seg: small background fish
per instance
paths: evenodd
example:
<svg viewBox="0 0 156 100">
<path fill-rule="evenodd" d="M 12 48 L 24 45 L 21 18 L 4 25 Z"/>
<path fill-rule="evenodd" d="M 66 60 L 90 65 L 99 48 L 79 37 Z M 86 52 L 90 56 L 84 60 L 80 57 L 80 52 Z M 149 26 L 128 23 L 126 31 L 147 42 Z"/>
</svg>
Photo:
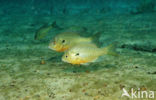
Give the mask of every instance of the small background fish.
<svg viewBox="0 0 156 100">
<path fill-rule="evenodd" d="M 40 40 L 46 37 L 48 33 L 48 31 L 49 33 L 51 29 L 52 30 L 54 28 L 61 29 L 56 23 L 56 21 L 55 21 L 50 25 L 48 25 L 46 24 L 40 27 L 36 32 L 34 38 L 36 40 Z"/>
</svg>

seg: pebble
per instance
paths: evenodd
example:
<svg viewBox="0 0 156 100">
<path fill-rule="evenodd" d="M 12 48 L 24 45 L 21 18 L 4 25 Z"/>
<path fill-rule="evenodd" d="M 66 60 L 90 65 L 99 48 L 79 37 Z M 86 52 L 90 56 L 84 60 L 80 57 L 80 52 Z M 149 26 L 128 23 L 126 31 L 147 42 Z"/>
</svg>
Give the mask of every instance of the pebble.
<svg viewBox="0 0 156 100">
<path fill-rule="evenodd" d="M 40 63 L 41 65 L 45 64 L 45 61 L 43 60 L 42 59 Z"/>
<path fill-rule="evenodd" d="M 94 97 L 94 100 L 98 100 L 99 98 L 99 96 L 98 95 Z"/>
<path fill-rule="evenodd" d="M 50 75 L 50 73 L 47 73 L 47 75 Z"/>
<path fill-rule="evenodd" d="M 73 71 L 73 73 L 76 73 L 76 71 Z"/>
<path fill-rule="evenodd" d="M 104 87 L 107 87 L 107 84 L 104 84 Z"/>
<path fill-rule="evenodd" d="M 120 84 L 120 86 L 119 86 L 121 90 L 125 87 L 124 85 Z"/>
<path fill-rule="evenodd" d="M 84 72 L 88 73 L 91 72 L 87 70 Z"/>
<path fill-rule="evenodd" d="M 139 89 L 142 91 L 146 91 L 148 89 L 144 86 L 143 86 Z"/>
<path fill-rule="evenodd" d="M 156 74 L 156 70 L 155 72 L 147 72 L 147 74 Z"/>
<path fill-rule="evenodd" d="M 86 92 L 85 88 L 84 90 L 83 88 L 82 92 Z"/>
</svg>

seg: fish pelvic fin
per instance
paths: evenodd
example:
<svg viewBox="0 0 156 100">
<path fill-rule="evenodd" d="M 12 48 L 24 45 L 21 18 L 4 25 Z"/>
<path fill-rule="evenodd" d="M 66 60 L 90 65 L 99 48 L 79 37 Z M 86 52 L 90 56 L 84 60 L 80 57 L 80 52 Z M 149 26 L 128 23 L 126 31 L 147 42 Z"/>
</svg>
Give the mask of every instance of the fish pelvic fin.
<svg viewBox="0 0 156 100">
<path fill-rule="evenodd" d="M 112 43 L 114 44 L 111 44 L 106 47 L 102 48 L 103 54 L 109 55 L 116 56 L 116 57 L 120 55 L 116 52 L 116 47 L 117 43 Z"/>
</svg>

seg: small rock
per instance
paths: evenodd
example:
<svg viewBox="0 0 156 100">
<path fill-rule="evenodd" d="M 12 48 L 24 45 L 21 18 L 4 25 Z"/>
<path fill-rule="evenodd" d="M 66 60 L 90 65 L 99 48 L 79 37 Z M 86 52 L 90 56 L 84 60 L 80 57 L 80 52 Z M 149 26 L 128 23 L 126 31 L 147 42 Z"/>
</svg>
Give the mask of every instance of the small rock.
<svg viewBox="0 0 156 100">
<path fill-rule="evenodd" d="M 73 71 L 73 73 L 76 73 L 76 71 Z"/>
<path fill-rule="evenodd" d="M 104 87 L 107 87 L 107 84 L 104 84 Z"/>
<path fill-rule="evenodd" d="M 50 73 L 47 73 L 47 75 L 50 75 Z"/>
<path fill-rule="evenodd" d="M 98 94 L 101 94 L 101 91 L 98 91 Z"/>
<path fill-rule="evenodd" d="M 150 73 L 152 74 L 156 74 L 156 70 L 155 72 Z"/>
<path fill-rule="evenodd" d="M 149 72 L 147 72 L 147 74 L 152 74 Z"/>
<path fill-rule="evenodd" d="M 144 86 L 143 86 L 139 89 L 142 91 L 146 91 L 148 89 Z"/>
<path fill-rule="evenodd" d="M 89 84 L 87 83 L 82 84 L 85 86 L 86 86 Z"/>
<path fill-rule="evenodd" d="M 86 92 L 85 88 L 84 90 L 83 88 L 82 92 Z"/>
<path fill-rule="evenodd" d="M 94 97 L 94 100 L 98 100 L 99 98 L 99 96 L 98 95 Z"/>
<path fill-rule="evenodd" d="M 156 70 L 155 72 L 147 72 L 147 74 L 156 74 Z"/>
<path fill-rule="evenodd" d="M 89 94 L 85 92 L 84 95 L 89 96 Z"/>
<path fill-rule="evenodd" d="M 14 87 L 16 85 L 12 84 L 10 86 Z"/>
<path fill-rule="evenodd" d="M 124 85 L 120 84 L 120 86 L 119 86 L 121 90 L 125 87 Z"/>
<path fill-rule="evenodd" d="M 87 70 L 84 72 L 88 73 L 91 72 Z"/>
<path fill-rule="evenodd" d="M 38 70 L 33 71 L 36 73 L 37 73 L 40 71 Z"/>
<path fill-rule="evenodd" d="M 41 65 L 45 64 L 45 61 L 43 60 L 42 59 L 40 63 Z"/>
</svg>

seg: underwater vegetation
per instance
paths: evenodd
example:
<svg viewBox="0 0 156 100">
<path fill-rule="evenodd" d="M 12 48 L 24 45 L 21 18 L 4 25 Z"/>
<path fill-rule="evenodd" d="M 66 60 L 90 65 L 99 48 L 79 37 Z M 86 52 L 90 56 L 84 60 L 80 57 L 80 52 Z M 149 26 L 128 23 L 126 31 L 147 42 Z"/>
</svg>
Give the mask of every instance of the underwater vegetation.
<svg viewBox="0 0 156 100">
<path fill-rule="evenodd" d="M 156 1 L 154 0 L 140 0 L 140 2 L 138 6 L 136 7 L 135 11 L 130 12 L 133 14 L 137 14 L 151 12 L 155 12 L 156 11 L 155 6 L 156 8 Z"/>
</svg>

